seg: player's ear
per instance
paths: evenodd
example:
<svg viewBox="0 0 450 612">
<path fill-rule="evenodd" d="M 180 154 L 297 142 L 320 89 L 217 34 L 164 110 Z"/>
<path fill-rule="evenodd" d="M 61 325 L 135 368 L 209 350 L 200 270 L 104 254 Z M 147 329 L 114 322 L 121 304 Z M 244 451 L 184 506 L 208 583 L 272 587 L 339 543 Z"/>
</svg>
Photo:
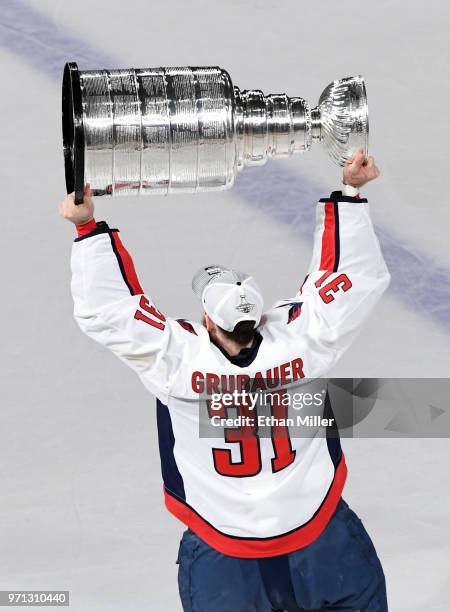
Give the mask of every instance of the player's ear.
<svg viewBox="0 0 450 612">
<path fill-rule="evenodd" d="M 215 326 L 216 327 L 214 323 L 205 312 L 203 318 L 204 324 L 208 332 L 210 332 L 214 331 Z"/>
</svg>

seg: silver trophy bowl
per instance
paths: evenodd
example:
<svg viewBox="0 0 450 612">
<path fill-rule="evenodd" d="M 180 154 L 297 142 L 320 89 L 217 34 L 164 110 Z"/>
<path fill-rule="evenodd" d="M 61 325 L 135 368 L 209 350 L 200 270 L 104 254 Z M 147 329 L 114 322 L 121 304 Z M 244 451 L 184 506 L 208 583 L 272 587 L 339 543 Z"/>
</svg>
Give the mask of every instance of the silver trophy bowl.
<svg viewBox="0 0 450 612">
<path fill-rule="evenodd" d="M 361 76 L 349 77 L 334 81 L 323 92 L 316 107 L 311 109 L 306 99 L 281 94 L 265 96 L 260 90 L 241 91 L 233 85 L 227 71 L 217 67 L 193 67 L 79 71 L 76 63 L 67 63 L 64 70 L 62 94 L 62 116 L 66 185 L 68 193 L 75 191 L 75 202 L 82 202 L 84 184 L 89 182 L 94 196 L 143 195 L 182 193 L 227 189 L 233 185 L 237 173 L 245 166 L 265 164 L 270 157 L 284 157 L 309 150 L 313 141 L 319 141 L 335 163 L 342 166 L 358 147 L 368 151 L 368 110 L 364 80 Z"/>
</svg>

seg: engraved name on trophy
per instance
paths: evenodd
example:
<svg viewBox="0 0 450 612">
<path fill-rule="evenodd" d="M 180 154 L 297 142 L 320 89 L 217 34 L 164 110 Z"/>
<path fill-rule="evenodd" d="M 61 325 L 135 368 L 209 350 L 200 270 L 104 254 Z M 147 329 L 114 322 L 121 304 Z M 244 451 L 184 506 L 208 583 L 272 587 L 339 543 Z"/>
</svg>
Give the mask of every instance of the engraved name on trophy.
<svg viewBox="0 0 450 612">
<path fill-rule="evenodd" d="M 233 85 L 228 72 L 217 67 L 194 67 L 79 71 L 76 63 L 67 63 L 64 70 L 62 96 L 63 133 L 66 185 L 68 193 L 75 191 L 76 204 L 82 201 L 84 183 L 90 183 L 94 196 L 190 193 L 201 191 L 226 189 L 232 186 L 238 171 L 245 166 L 262 165 L 271 157 L 282 157 L 309 150 L 314 140 L 320 142 L 334 162 L 341 166 L 361 146 L 367 155 L 368 145 L 368 111 L 364 80 L 360 75 L 334 81 L 324 90 L 316 107 L 311 109 L 306 99 L 281 94 L 265 96 L 260 90 L 241 91 Z"/>
</svg>

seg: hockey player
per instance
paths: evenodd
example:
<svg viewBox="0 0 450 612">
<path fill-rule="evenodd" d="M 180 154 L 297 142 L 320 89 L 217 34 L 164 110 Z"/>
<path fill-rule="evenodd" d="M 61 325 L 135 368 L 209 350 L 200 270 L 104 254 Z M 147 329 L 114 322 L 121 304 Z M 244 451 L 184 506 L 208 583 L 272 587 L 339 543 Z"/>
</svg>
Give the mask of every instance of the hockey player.
<svg viewBox="0 0 450 612">
<path fill-rule="evenodd" d="M 259 438 L 254 416 L 241 428 L 225 428 L 223 439 L 199 436 L 199 410 L 203 396 L 241 390 L 250 384 L 296 384 L 325 375 L 345 351 L 389 283 L 389 277 L 370 218 L 368 203 L 358 193 L 361 186 L 380 175 L 373 159 L 358 151 L 343 170 L 343 188 L 318 203 L 312 260 L 306 280 L 293 298 L 281 301 L 263 315 L 263 301 L 256 282 L 248 275 L 218 266 L 206 266 L 195 275 L 192 288 L 199 295 L 204 313 L 204 323 L 173 319 L 160 312 L 152 298 L 141 287 L 132 261 L 116 230 L 94 219 L 94 206 L 87 185 L 83 204 L 75 206 L 73 193 L 60 204 L 60 214 L 75 224 L 78 232 L 72 251 L 72 286 L 75 320 L 87 335 L 107 347 L 136 372 L 147 389 L 156 396 L 159 441 L 166 508 L 189 527 L 182 537 L 178 558 L 180 595 L 185 612 L 249 612 L 317 610 L 384 612 L 387 608 L 384 574 L 375 549 L 359 518 L 341 498 L 346 476 L 346 465 L 338 438 L 321 435 L 290 438 L 286 427 L 283 434 Z M 281 403 L 274 402 L 273 413 L 280 414 Z M 224 405 L 218 416 L 232 416 Z"/>
</svg>

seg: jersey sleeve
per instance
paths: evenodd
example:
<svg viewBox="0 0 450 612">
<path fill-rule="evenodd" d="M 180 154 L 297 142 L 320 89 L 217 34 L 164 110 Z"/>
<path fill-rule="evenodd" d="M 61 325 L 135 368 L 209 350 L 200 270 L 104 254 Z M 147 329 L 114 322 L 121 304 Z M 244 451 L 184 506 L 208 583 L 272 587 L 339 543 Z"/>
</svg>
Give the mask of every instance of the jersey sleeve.
<svg viewBox="0 0 450 612">
<path fill-rule="evenodd" d="M 344 196 L 339 192 L 333 192 L 330 198 L 321 200 L 317 205 L 313 252 L 308 274 L 295 297 L 278 303 L 270 313 L 269 320 L 281 322 L 289 328 L 288 333 L 294 341 L 301 334 L 316 355 L 311 361 L 308 376 L 319 376 L 335 362 L 348 347 L 389 284 L 390 278 L 370 216 L 369 205 L 366 199 Z"/>
<path fill-rule="evenodd" d="M 110 229 L 106 223 L 100 222 L 93 231 L 76 239 L 73 246 L 71 259 L 72 279 L 71 286 L 74 303 L 74 316 L 81 330 L 91 338 L 109 349 L 137 373 L 148 388 L 164 402 L 178 366 L 178 355 L 182 352 L 180 347 L 176 350 L 173 345 L 181 341 L 174 331 L 176 321 L 166 318 L 158 309 L 150 297 L 144 293 L 137 276 L 132 259 L 122 243 L 117 230 Z"/>
</svg>

